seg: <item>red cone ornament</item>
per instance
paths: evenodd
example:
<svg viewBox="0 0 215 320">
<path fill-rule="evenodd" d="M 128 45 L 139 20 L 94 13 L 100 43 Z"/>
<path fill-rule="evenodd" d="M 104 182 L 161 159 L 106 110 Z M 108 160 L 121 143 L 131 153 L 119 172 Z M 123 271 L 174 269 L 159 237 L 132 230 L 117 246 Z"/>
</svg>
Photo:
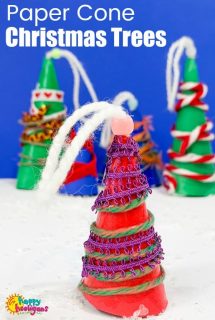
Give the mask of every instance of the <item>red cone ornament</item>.
<svg viewBox="0 0 215 320">
<path fill-rule="evenodd" d="M 130 317 L 137 313 L 139 317 L 146 317 L 150 315 L 157 315 L 163 312 L 168 304 L 163 283 L 165 273 L 160 263 L 163 258 L 163 251 L 160 237 L 155 231 L 153 226 L 154 222 L 153 214 L 146 208 L 145 199 L 151 191 L 146 178 L 141 172 L 138 145 L 129 135 L 133 129 L 133 120 L 129 117 L 121 123 L 117 120 L 112 121 L 112 130 L 115 135 L 112 143 L 108 151 L 108 157 L 104 179 L 105 189 L 98 196 L 92 209 L 98 211 L 97 220 L 91 225 L 90 236 L 84 244 L 85 252 L 83 263 L 82 280 L 79 287 L 86 299 L 98 310 L 121 317 Z"/>
</svg>

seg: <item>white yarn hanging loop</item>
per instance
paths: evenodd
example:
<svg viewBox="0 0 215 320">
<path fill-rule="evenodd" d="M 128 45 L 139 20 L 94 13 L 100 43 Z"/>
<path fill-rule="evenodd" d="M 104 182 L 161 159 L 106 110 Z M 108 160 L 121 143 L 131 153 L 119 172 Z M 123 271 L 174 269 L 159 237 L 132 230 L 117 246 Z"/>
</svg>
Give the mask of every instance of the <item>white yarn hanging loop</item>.
<svg viewBox="0 0 215 320">
<path fill-rule="evenodd" d="M 131 112 L 135 110 L 136 109 L 138 105 L 138 101 L 134 95 L 131 92 L 127 91 L 122 91 L 117 94 L 113 100 L 113 104 L 116 105 L 123 106 L 123 104 L 127 102 L 129 107 L 129 109 Z M 110 143 L 111 137 L 111 125 L 110 120 L 106 120 L 106 121 L 103 127 L 102 134 L 101 132 L 100 145 L 101 147 L 106 149 Z"/>
<path fill-rule="evenodd" d="M 137 110 L 136 109 L 138 105 L 138 101 L 134 95 L 134 94 L 129 91 L 122 91 L 118 93 L 113 100 L 113 104 L 122 106 L 125 102 L 127 102 L 129 107 L 129 109 L 131 112 L 135 110 Z"/>
<path fill-rule="evenodd" d="M 74 163 L 85 142 L 90 136 L 105 120 L 113 118 L 122 118 L 126 116 L 126 112 L 124 111 L 122 107 L 104 102 L 96 102 L 98 103 L 93 103 L 77 110 L 78 117 L 81 111 L 83 113 L 85 112 L 81 110 L 86 110 L 86 114 L 94 113 L 91 118 L 87 119 L 84 124 L 79 130 L 77 134 L 65 151 L 61 159 L 59 161 L 59 156 L 61 151 L 64 144 L 63 136 L 65 138 L 71 129 L 70 125 L 74 122 L 74 115 L 70 116 L 64 123 L 56 136 L 53 141 L 53 144 L 51 148 L 48 156 L 46 165 L 43 172 L 41 180 L 38 186 L 38 192 L 40 198 L 46 198 L 53 194 L 57 192 L 60 187 L 63 183 L 71 167 Z M 87 113 L 87 108 L 89 112 Z"/>
<path fill-rule="evenodd" d="M 76 110 L 81 107 L 80 106 L 79 96 L 80 90 L 80 77 L 81 77 L 88 91 L 93 102 L 97 102 L 98 98 L 92 83 L 86 71 L 79 60 L 78 59 L 71 51 L 67 50 L 60 49 L 58 48 L 59 49 L 54 49 L 46 53 L 47 58 L 52 58 L 56 59 L 61 58 L 66 58 L 70 65 L 73 72 L 74 77 L 73 98 L 74 109 Z"/>
<path fill-rule="evenodd" d="M 178 86 L 180 79 L 180 60 L 184 52 L 189 58 L 195 58 L 197 53 L 195 45 L 192 39 L 188 37 L 184 36 L 172 44 L 169 50 L 167 60 L 166 74 L 166 78 L 167 98 L 168 108 L 170 111 L 174 111 L 174 106 L 177 94 Z"/>
<path fill-rule="evenodd" d="M 80 92 L 80 75 L 83 81 L 84 82 L 92 100 L 92 102 L 97 102 L 98 98 L 92 83 L 86 71 L 79 60 L 73 53 L 68 50 L 65 50 L 57 48 L 47 52 L 46 57 L 51 58 L 58 59 L 63 57 L 67 59 L 71 67 L 74 77 L 73 97 L 74 111 L 80 108 L 79 94 Z M 138 102 L 135 96 L 131 92 L 127 91 L 123 91 L 116 95 L 112 103 L 118 105 L 123 105 L 127 100 L 129 107 L 130 111 L 134 111 L 137 108 Z M 100 146 L 106 149 L 110 143 L 111 133 L 110 121 L 107 120 L 103 126 L 102 132 L 100 140 Z M 87 120 L 83 118 L 83 121 Z"/>
</svg>

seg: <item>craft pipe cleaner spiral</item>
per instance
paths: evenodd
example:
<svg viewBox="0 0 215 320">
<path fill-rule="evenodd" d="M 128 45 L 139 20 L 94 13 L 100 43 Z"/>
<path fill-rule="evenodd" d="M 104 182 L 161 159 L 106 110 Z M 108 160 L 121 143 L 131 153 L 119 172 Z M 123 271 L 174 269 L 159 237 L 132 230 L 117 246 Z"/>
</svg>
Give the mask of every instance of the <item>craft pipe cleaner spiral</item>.
<svg viewBox="0 0 215 320">
<path fill-rule="evenodd" d="M 167 98 L 168 108 L 170 111 L 174 111 L 174 106 L 176 98 L 178 87 L 178 86 L 180 79 L 180 60 L 185 50 L 187 57 L 191 58 L 195 58 L 197 53 L 195 45 L 193 41 L 190 37 L 184 36 L 172 44 L 169 50 L 167 60 L 166 74 L 166 78 Z"/>
<path fill-rule="evenodd" d="M 96 102 L 85 106 L 80 109 L 76 110 L 76 112 L 66 120 L 60 129 L 54 140 L 48 156 L 47 162 L 43 172 L 41 180 L 38 186 L 38 191 L 41 197 L 48 197 L 48 195 L 56 193 L 66 177 L 67 174 L 74 162 L 85 142 L 90 136 L 104 121 L 113 117 L 118 118 L 122 118 L 126 117 L 126 113 L 121 106 L 114 105 L 106 102 Z M 79 130 L 76 136 L 72 141 L 65 151 L 61 159 L 59 161 L 59 156 L 61 152 L 65 139 L 72 128 L 73 123 L 75 123 L 78 119 L 89 114 L 93 114 L 84 124 Z"/>
</svg>

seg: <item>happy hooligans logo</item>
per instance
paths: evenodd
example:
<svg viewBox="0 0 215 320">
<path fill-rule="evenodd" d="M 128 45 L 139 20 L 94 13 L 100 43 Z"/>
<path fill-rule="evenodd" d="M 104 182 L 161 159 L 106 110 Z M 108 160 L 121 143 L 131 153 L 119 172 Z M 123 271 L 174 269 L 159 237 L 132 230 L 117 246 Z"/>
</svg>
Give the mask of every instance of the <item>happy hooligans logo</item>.
<svg viewBox="0 0 215 320">
<path fill-rule="evenodd" d="M 28 314 L 27 313 L 33 316 L 33 315 L 41 313 L 48 312 L 48 306 L 43 306 L 41 302 L 43 301 L 40 299 L 31 298 L 29 299 L 24 298 L 22 295 L 18 294 L 12 294 L 14 295 L 10 295 L 6 300 L 6 306 L 7 311 L 14 315 L 22 314 L 24 313 Z"/>
</svg>

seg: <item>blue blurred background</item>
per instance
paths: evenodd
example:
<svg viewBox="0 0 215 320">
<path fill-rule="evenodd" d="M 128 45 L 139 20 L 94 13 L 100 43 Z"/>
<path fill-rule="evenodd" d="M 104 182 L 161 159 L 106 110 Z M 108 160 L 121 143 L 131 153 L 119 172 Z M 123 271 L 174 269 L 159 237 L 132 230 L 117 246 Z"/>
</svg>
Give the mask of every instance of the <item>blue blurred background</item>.
<svg viewBox="0 0 215 320">
<path fill-rule="evenodd" d="M 91 30 L 103 29 L 107 31 L 112 27 L 120 26 L 126 29 L 138 29 L 143 31 L 149 29 L 155 31 L 163 28 L 167 33 L 167 46 L 163 48 L 115 48 L 110 44 L 104 48 L 75 48 L 71 49 L 84 64 L 100 99 L 113 98 L 120 90 L 131 90 L 139 100 L 139 105 L 144 115 L 152 114 L 154 118 L 154 129 L 153 138 L 163 152 L 164 159 L 166 159 L 166 150 L 171 145 L 170 129 L 175 120 L 175 114 L 171 114 L 167 111 L 166 104 L 165 73 L 166 60 L 168 49 L 171 43 L 183 35 L 192 36 L 198 48 L 198 62 L 201 81 L 207 83 L 209 87 L 209 92 L 205 101 L 210 105 L 209 117 L 215 121 L 215 66 L 214 62 L 215 52 L 215 0 L 209 0 L 143 0 L 101 0 L 97 1 L 77 0 L 62 0 L 57 2 L 52 0 L 27 0 L 17 1 L 13 0 L 9 4 L 16 4 L 20 7 L 43 7 L 47 8 L 58 7 L 70 7 L 73 12 L 72 19 L 65 22 L 47 22 L 40 25 L 49 29 L 57 28 Z M 8 1 L 0 1 L 1 7 L 0 54 L 1 86 L 0 84 L 1 100 L 0 133 L 0 177 L 15 177 L 17 170 L 18 154 L 20 150 L 19 139 L 22 129 L 18 122 L 23 111 L 28 111 L 30 104 L 31 90 L 35 88 L 38 78 L 42 60 L 47 48 L 8 48 L 5 44 L 5 29 L 9 26 L 24 27 L 28 29 L 35 29 L 32 22 L 25 23 L 16 18 L 11 22 L 7 22 L 7 7 Z M 94 8 L 101 7 L 116 7 L 120 8 L 131 7 L 136 11 L 135 19 L 131 22 L 98 22 L 94 20 L 89 22 L 81 22 L 75 15 L 76 8 L 83 3 L 91 4 Z M 65 60 L 60 60 L 55 63 L 61 88 L 65 93 L 65 102 L 71 112 L 73 108 L 72 99 L 73 77 Z M 81 100 L 84 104 L 89 101 L 89 96 L 83 87 L 81 93 Z"/>
</svg>

